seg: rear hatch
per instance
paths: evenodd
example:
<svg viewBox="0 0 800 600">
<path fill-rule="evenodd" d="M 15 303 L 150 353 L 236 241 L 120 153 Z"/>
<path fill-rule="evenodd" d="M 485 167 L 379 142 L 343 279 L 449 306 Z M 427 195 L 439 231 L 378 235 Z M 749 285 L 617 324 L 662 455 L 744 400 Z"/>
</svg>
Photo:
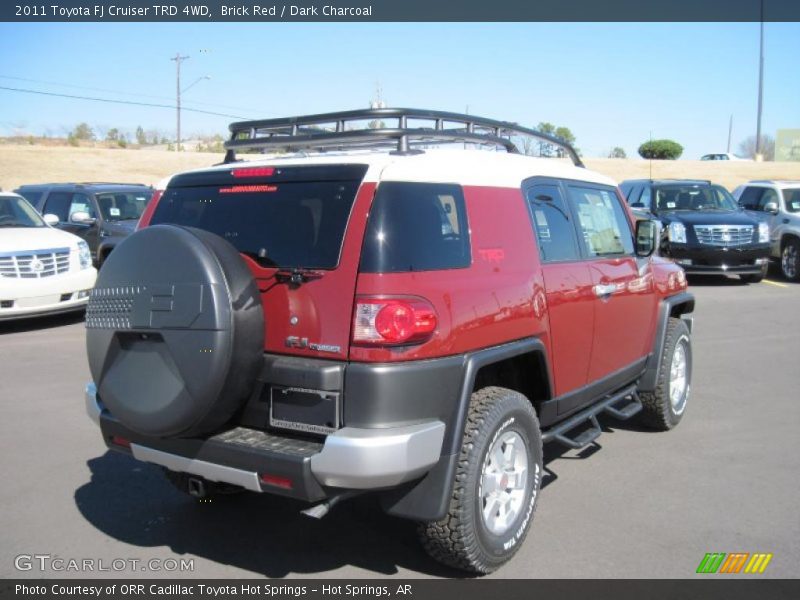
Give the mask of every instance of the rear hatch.
<svg viewBox="0 0 800 600">
<path fill-rule="evenodd" d="M 235 246 L 245 258 L 259 286 L 265 313 L 265 350 L 270 352 L 331 359 L 346 359 L 349 349 L 351 322 L 360 251 L 366 218 L 375 184 L 362 184 L 367 165 L 342 165 L 267 167 L 250 167 L 240 164 L 227 169 L 188 173 L 173 177 L 155 209 L 150 224 L 169 223 L 199 228 L 215 233 Z"/>
</svg>

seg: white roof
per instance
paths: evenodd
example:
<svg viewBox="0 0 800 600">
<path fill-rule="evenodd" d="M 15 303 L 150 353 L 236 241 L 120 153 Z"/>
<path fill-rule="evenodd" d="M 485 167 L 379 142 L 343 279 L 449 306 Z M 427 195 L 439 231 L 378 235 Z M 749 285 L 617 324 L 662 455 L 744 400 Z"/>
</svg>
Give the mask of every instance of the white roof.
<svg viewBox="0 0 800 600">
<path fill-rule="evenodd" d="M 369 166 L 364 182 L 397 181 L 407 181 L 441 183 L 452 183 L 461 185 L 518 188 L 523 180 L 537 176 L 577 180 L 612 186 L 617 186 L 615 181 L 605 176 L 587 169 L 573 166 L 569 159 L 556 159 L 540 158 L 495 151 L 465 149 L 431 149 L 418 154 L 400 155 L 374 151 L 331 153 L 306 155 L 298 154 L 260 157 L 256 159 L 204 168 L 193 171 L 226 170 L 248 166 L 288 166 L 334 164 L 360 164 Z M 160 182 L 159 187 L 166 187 L 168 179 Z"/>
</svg>

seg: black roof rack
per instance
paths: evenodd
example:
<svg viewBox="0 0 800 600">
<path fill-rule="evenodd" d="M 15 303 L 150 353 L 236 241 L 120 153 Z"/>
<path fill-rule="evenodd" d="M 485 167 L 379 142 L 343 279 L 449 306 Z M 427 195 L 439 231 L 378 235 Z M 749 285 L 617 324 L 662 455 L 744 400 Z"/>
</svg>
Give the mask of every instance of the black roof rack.
<svg viewBox="0 0 800 600">
<path fill-rule="evenodd" d="M 236 162 L 236 149 L 270 149 L 282 151 L 370 148 L 396 146 L 396 152 L 403 154 L 420 152 L 411 146 L 432 143 L 465 142 L 501 146 L 511 153 L 521 153 L 510 137 L 515 136 L 534 138 L 563 148 L 576 166 L 584 166 L 575 149 L 560 138 L 512 123 L 456 113 L 428 110 L 401 108 L 373 108 L 275 119 L 235 122 L 230 125 L 231 137 L 225 144 L 226 152 L 224 163 Z M 385 121 L 395 119 L 394 127 L 387 126 Z"/>
</svg>

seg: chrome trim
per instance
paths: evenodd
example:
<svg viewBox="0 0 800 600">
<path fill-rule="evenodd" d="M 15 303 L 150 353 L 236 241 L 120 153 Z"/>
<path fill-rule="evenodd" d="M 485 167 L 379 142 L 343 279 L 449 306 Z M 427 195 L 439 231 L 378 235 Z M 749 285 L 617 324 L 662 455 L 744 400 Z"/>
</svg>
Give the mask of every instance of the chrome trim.
<svg viewBox="0 0 800 600">
<path fill-rule="evenodd" d="M 28 279 L 38 279 L 68 272 L 70 268 L 70 248 L 52 248 L 39 250 L 6 252 L 0 253 L 0 277 Z"/>
<path fill-rule="evenodd" d="M 723 247 L 741 246 L 753 243 L 753 235 L 754 227 L 750 225 L 694 225 L 695 234 L 699 244 Z"/>
<path fill-rule="evenodd" d="M 97 398 L 96 386 L 93 382 L 89 382 L 85 388 L 85 406 L 86 412 L 89 417 L 96 425 L 100 426 L 100 416 L 103 409 Z"/>
<path fill-rule="evenodd" d="M 362 429 L 346 427 L 327 437 L 321 452 L 311 457 L 311 472 L 322 485 L 354 489 L 369 489 L 393 486 L 417 478 L 429 470 L 439 460 L 446 426 L 438 420 L 404 427 L 377 429 Z"/>
<path fill-rule="evenodd" d="M 222 482 L 240 486 L 251 491 L 262 492 L 257 473 L 181 456 L 169 453 L 132 443 L 131 450 L 134 457 L 139 460 L 160 465 L 173 471 L 189 473 L 200 476 L 209 481 Z"/>
</svg>

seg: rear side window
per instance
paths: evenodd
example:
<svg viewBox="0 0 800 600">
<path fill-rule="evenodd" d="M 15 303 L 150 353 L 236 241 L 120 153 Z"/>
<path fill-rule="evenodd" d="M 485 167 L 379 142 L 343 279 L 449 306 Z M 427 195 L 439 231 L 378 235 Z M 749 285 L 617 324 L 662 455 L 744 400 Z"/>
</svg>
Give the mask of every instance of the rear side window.
<svg viewBox="0 0 800 600">
<path fill-rule="evenodd" d="M 398 182 L 383 182 L 379 187 L 372 205 L 361 257 L 361 272 L 384 273 L 439 270 L 469 267 L 471 261 L 469 237 L 463 193 L 459 185 Z"/>
<path fill-rule="evenodd" d="M 167 188 L 155 211 L 151 223 L 169 223 L 201 228 L 223 237 L 241 252 L 265 267 L 334 269 L 338 265 L 344 234 L 355 197 L 361 179 L 338 181 L 300 181 L 245 185 L 225 185 Z"/>
<path fill-rule="evenodd" d="M 542 261 L 547 262 L 577 260 L 579 256 L 579 251 L 575 234 L 575 229 L 571 219 L 569 210 L 566 205 L 558 186 L 553 184 L 537 184 L 527 190 L 526 196 L 535 229 L 537 242 Z"/>
</svg>

